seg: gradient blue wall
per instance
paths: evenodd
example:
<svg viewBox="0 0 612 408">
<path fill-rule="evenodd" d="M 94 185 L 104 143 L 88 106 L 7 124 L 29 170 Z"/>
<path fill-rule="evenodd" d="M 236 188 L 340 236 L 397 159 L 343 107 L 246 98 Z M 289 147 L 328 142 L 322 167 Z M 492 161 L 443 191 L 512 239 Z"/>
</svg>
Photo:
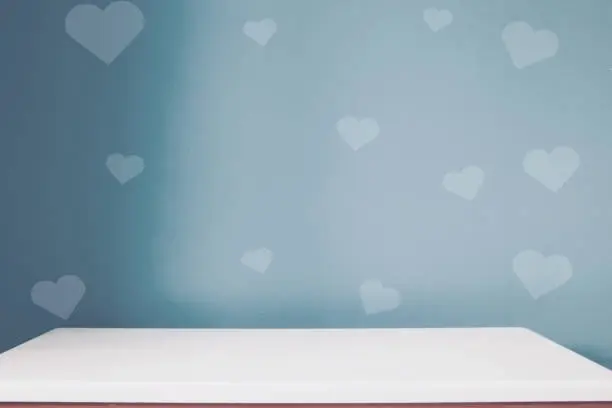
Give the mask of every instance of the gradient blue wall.
<svg viewBox="0 0 612 408">
<path fill-rule="evenodd" d="M 87 28 L 75 13 L 71 27 L 66 17 L 82 1 L 2 0 L 0 26 L 1 74 L 1 156 L 0 350 L 59 326 L 128 327 L 368 327 L 527 326 L 608 366 L 612 366 L 612 186 L 608 181 L 612 170 L 612 4 L 605 0 L 211 0 L 134 0 L 145 26 L 116 58 L 109 57 L 109 47 L 129 35 L 130 17 L 118 18 L 109 41 L 80 37 Z M 534 29 L 526 40 L 516 40 L 518 21 Z M 103 9 L 111 2 L 90 1 Z"/>
</svg>

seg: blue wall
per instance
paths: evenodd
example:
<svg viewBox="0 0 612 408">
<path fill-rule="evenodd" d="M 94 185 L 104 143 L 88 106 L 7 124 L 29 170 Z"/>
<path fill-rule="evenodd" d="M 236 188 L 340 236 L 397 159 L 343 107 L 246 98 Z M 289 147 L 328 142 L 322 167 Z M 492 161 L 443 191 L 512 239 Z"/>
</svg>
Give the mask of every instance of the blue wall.
<svg viewBox="0 0 612 408">
<path fill-rule="evenodd" d="M 0 350 L 6 349 L 54 327 L 371 327 L 526 326 L 612 368 L 612 183 L 612 3 L 606 0 L 173 0 L 135 0 L 131 3 L 113 3 L 104 15 L 73 0 L 1 0 L 0 21 L 1 157 Z M 87 2 L 105 9 L 109 0 Z"/>
</svg>

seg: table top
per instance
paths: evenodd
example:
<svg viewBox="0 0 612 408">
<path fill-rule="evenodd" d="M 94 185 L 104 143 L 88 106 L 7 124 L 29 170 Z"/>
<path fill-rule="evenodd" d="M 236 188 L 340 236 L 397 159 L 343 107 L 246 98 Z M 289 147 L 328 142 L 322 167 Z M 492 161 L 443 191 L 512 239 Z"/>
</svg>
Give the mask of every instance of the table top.
<svg viewBox="0 0 612 408">
<path fill-rule="evenodd" d="M 407 329 L 234 329 L 66 329 L 53 330 L 0 355 L 0 402 L 171 403 L 428 403 L 612 401 L 612 371 L 605 368 L 529 330 L 521 328 Z"/>
</svg>

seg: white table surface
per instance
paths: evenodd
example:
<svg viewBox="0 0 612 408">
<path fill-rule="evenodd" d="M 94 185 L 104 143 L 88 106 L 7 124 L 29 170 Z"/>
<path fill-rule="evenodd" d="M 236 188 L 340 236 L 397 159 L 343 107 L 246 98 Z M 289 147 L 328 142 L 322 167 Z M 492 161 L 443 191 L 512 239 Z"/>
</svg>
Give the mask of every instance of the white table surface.
<svg viewBox="0 0 612 408">
<path fill-rule="evenodd" d="M 612 401 L 612 372 L 529 330 L 518 328 L 474 328 L 467 329 L 208 330 L 148 329 L 56 329 L 0 355 L 0 402 L 203 403 L 404 403 L 592 401 Z"/>
</svg>

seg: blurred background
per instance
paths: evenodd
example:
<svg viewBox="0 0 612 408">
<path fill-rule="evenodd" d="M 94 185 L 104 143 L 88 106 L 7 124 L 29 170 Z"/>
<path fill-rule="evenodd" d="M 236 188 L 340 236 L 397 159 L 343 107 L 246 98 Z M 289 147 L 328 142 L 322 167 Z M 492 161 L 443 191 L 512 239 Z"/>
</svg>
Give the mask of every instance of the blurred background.
<svg viewBox="0 0 612 408">
<path fill-rule="evenodd" d="M 425 327 L 526 326 L 608 367 L 612 367 L 612 48 L 612 2 L 601 0 L 138 0 L 127 2 L 70 0 L 0 0 L 0 186 L 0 352 L 56 327 Z"/>
</svg>

